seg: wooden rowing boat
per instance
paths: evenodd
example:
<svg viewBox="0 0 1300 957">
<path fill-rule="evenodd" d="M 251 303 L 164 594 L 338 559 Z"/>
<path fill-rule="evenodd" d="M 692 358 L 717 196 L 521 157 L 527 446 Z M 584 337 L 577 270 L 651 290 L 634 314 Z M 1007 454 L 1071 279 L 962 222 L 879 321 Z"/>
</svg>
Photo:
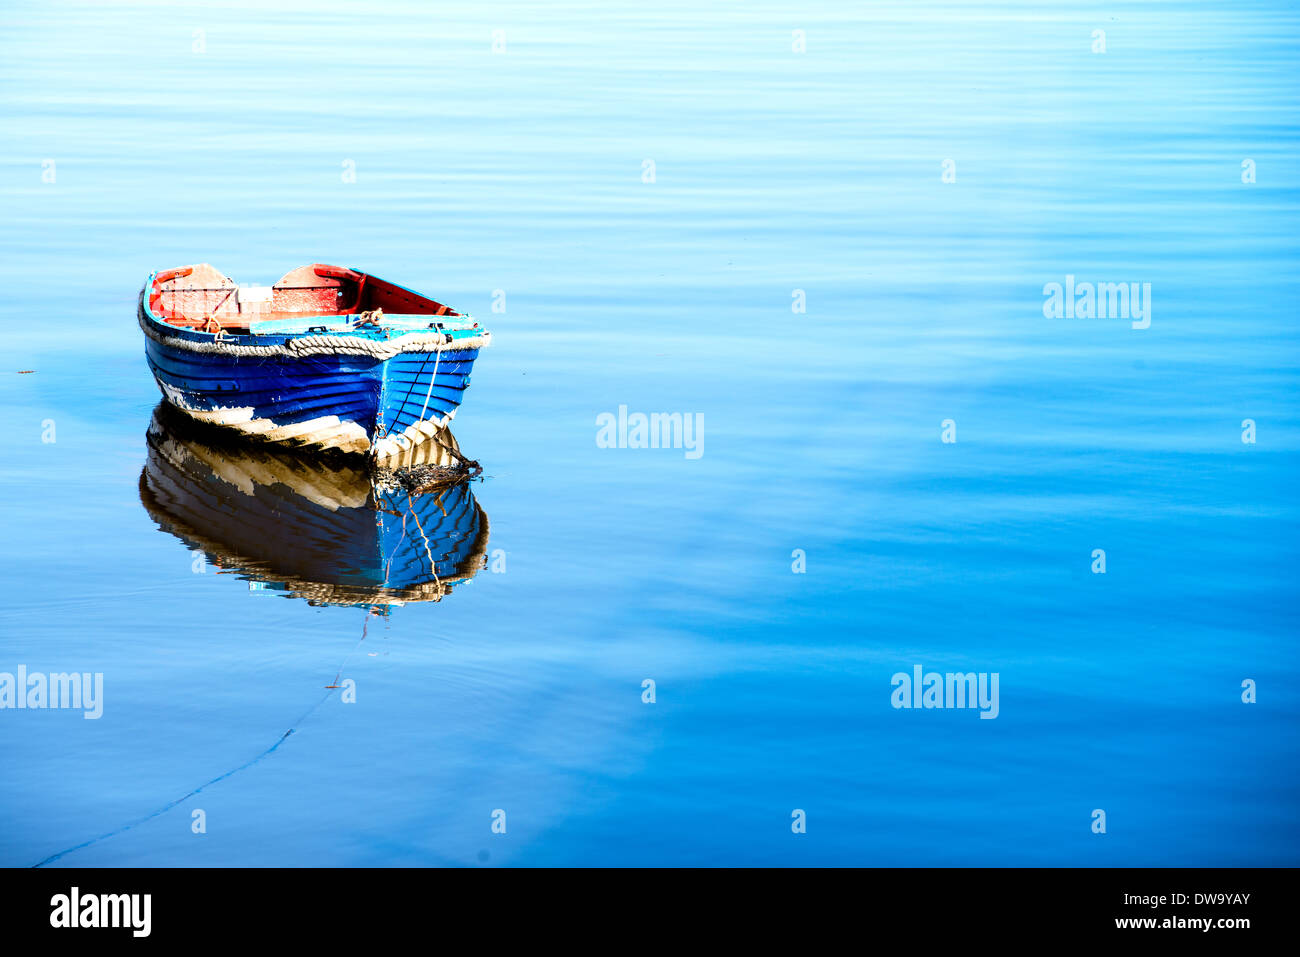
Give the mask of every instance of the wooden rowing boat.
<svg viewBox="0 0 1300 957">
<path fill-rule="evenodd" d="M 316 263 L 295 269 L 270 287 L 240 286 L 207 263 L 151 273 L 139 299 L 139 322 L 146 336 L 146 358 L 166 401 L 195 419 L 231 428 L 263 440 L 318 450 L 334 449 L 382 458 L 402 453 L 448 426 L 460 404 L 476 357 L 492 338 L 473 318 L 425 296 L 357 270 Z"/>
</svg>

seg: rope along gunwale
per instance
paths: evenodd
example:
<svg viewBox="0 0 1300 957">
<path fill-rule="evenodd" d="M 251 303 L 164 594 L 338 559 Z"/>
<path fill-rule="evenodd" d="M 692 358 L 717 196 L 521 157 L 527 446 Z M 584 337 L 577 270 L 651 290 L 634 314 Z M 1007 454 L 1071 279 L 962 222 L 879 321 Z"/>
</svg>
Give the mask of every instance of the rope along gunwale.
<svg viewBox="0 0 1300 957">
<path fill-rule="evenodd" d="M 474 336 L 447 342 L 448 333 L 409 333 L 390 340 L 377 341 L 356 337 L 329 335 L 315 335 L 292 338 L 282 345 L 250 345 L 219 341 L 195 341 L 162 332 L 155 321 L 150 320 L 141 308 L 138 314 L 139 324 L 147 336 L 157 342 L 187 351 L 250 358 L 301 358 L 320 355 L 351 355 L 370 356 L 381 361 L 406 352 L 441 352 L 467 351 L 485 348 L 491 343 L 491 333 L 486 331 Z"/>
</svg>

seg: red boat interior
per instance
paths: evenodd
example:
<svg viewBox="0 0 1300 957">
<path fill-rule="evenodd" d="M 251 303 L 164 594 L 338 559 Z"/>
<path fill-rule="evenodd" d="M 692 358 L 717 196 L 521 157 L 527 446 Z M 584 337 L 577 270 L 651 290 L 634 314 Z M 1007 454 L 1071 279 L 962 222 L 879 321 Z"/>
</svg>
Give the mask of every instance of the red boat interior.
<svg viewBox="0 0 1300 957">
<path fill-rule="evenodd" d="M 306 316 L 339 316 L 366 313 L 378 309 L 388 314 L 458 316 L 450 307 L 396 285 L 350 269 L 317 263 L 294 269 L 270 287 L 240 286 L 207 263 L 158 272 L 149 293 L 149 304 L 155 315 L 172 325 L 209 331 L 247 332 L 252 321 L 300 319 Z"/>
</svg>

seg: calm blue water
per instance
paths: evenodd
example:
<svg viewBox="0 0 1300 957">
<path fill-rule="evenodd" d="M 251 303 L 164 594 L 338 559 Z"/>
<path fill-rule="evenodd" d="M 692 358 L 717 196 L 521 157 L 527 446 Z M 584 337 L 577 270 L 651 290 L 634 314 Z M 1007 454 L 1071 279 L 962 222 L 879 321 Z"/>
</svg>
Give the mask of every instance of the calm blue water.
<svg viewBox="0 0 1300 957">
<path fill-rule="evenodd" d="M 8 444 L 0 464 L 0 670 L 103 672 L 104 713 L 0 710 L 0 863 L 69 865 L 1030 864 L 1108 865 L 1293 864 L 1300 862 L 1297 628 L 1300 230 L 1300 17 L 1289 4 L 825 4 L 388 5 L 378 12 L 314 0 L 282 13 L 254 3 L 188 8 L 17 3 L 0 34 L 0 398 Z M 252 590 L 158 527 L 140 502 L 147 430 L 158 393 L 145 365 L 133 301 L 149 270 L 204 260 L 243 282 L 268 282 L 309 260 L 358 266 L 471 311 L 495 331 L 454 430 L 485 475 L 472 489 L 503 559 L 438 601 L 396 606 L 385 616 Z M 999 673 L 999 715 L 891 707 L 891 675 L 913 669 Z M 1151 283 L 1151 321 L 1044 318 L 1044 284 L 1076 280 Z M 619 408 L 703 415 L 703 452 L 598 447 L 596 416 Z M 325 689 L 338 674 L 355 682 L 355 704 Z"/>
</svg>

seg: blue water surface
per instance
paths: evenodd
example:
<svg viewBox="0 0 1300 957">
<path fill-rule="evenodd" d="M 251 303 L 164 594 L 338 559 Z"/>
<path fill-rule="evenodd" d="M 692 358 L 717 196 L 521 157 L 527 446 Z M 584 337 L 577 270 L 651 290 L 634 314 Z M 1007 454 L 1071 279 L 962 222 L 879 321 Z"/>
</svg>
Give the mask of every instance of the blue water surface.
<svg viewBox="0 0 1300 957">
<path fill-rule="evenodd" d="M 102 718 L 67 710 L 0 710 L 0 865 L 1293 865 L 1300 861 L 1296 567 L 1300 561 L 1300 280 L 1300 15 L 1291 3 L 823 3 L 312 3 L 9 4 L 0 38 L 0 397 L 7 443 L 0 465 L 0 671 L 103 673 Z M 461 447 L 485 467 L 475 489 L 498 560 L 438 602 L 348 607 L 312 605 L 204 564 L 141 506 L 140 479 L 157 391 L 145 364 L 134 299 L 149 271 L 206 260 L 241 282 L 268 282 L 311 260 L 360 267 L 472 312 L 495 332 L 454 426 Z M 999 710 L 893 708 L 891 676 L 914 668 L 999 675 Z M 1118 318 L 1046 318 L 1044 285 L 1075 281 L 1151 283 L 1149 328 Z M 600 447 L 596 419 L 619 409 L 703 417 L 702 451 Z M 355 683 L 355 704 L 326 688 L 339 674 Z"/>
</svg>

